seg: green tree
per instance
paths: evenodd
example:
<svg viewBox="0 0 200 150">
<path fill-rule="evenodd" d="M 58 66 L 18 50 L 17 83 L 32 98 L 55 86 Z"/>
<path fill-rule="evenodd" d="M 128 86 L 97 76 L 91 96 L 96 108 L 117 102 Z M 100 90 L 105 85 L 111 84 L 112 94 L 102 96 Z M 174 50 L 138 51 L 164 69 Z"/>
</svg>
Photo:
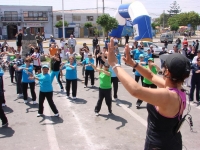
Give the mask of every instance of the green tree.
<svg viewBox="0 0 200 150">
<path fill-rule="evenodd" d="M 168 19 L 168 24 L 171 26 L 175 24 L 180 25 L 179 22 L 178 18 L 179 18 L 180 15 L 175 15 L 171 17 Z"/>
<path fill-rule="evenodd" d="M 163 22 L 164 23 L 164 27 L 168 26 L 168 20 L 170 17 L 170 15 L 165 13 L 162 13 L 158 19 L 157 17 L 157 23 L 161 26 L 163 26 Z"/>
<path fill-rule="evenodd" d="M 97 24 L 101 25 L 104 31 L 104 32 L 108 34 L 108 32 L 112 30 L 113 29 L 118 27 L 118 21 L 114 18 L 112 17 L 108 14 L 103 14 L 102 16 L 98 17 L 97 22 L 96 20 Z"/>
<path fill-rule="evenodd" d="M 55 25 L 55 27 L 59 28 L 63 27 L 63 21 L 62 20 L 58 21 Z M 67 27 L 68 25 L 67 21 L 64 21 L 64 26 Z"/>
<path fill-rule="evenodd" d="M 179 4 L 175 1 L 170 5 L 170 10 L 168 10 L 168 11 L 171 17 L 172 16 L 180 13 L 181 11 Z"/>
<path fill-rule="evenodd" d="M 85 26 L 88 30 L 88 38 L 89 36 L 89 31 L 91 27 L 93 27 L 92 23 L 91 22 L 87 22 L 84 24 L 84 28 Z"/>
<path fill-rule="evenodd" d="M 171 31 L 177 31 L 179 29 L 179 25 L 176 23 L 170 26 Z"/>
<path fill-rule="evenodd" d="M 155 22 L 154 21 L 151 25 L 154 31 L 155 29 L 156 31 L 156 27 L 160 25 L 159 24 Z"/>
<path fill-rule="evenodd" d="M 179 25 L 180 26 L 187 26 L 188 24 L 192 24 L 190 25 L 194 28 L 198 25 L 200 24 L 200 18 L 199 14 L 193 11 L 190 12 L 182 13 L 175 15 L 170 18 L 169 17 L 168 24 L 171 26 L 175 24 Z"/>
</svg>

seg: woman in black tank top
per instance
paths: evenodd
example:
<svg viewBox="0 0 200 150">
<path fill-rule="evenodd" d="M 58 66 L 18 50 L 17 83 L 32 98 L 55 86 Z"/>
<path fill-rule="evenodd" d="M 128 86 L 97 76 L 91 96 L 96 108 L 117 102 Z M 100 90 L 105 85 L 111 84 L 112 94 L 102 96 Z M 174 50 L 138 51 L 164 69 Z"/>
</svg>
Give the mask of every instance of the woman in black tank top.
<svg viewBox="0 0 200 150">
<path fill-rule="evenodd" d="M 184 56 L 178 53 L 169 55 L 165 60 L 165 64 L 162 72 L 163 78 L 160 77 L 152 73 L 147 69 L 137 63 L 131 59 L 129 46 L 128 44 L 125 46 L 126 56 L 124 59 L 125 63 L 136 69 L 140 74 L 159 87 L 158 89 L 145 88 L 140 85 L 127 73 L 118 65 L 116 59 L 114 51 L 114 42 L 112 37 L 111 41 L 108 47 L 108 62 L 113 68 L 117 76 L 123 85 L 128 91 L 132 95 L 137 98 L 147 102 L 148 118 L 147 123 L 148 121 L 145 146 L 144 150 L 182 150 L 182 140 L 180 131 L 178 129 L 180 121 L 181 121 L 183 112 L 186 106 L 186 94 L 181 90 L 184 79 L 188 77 L 190 72 L 190 63 L 188 59 Z M 154 66 L 154 64 L 151 65 Z"/>
<path fill-rule="evenodd" d="M 95 53 L 96 62 L 96 66 L 97 68 L 99 64 L 100 65 L 101 56 L 100 52 L 101 54 L 100 45 L 97 45 L 95 51 L 94 55 Z"/>
</svg>

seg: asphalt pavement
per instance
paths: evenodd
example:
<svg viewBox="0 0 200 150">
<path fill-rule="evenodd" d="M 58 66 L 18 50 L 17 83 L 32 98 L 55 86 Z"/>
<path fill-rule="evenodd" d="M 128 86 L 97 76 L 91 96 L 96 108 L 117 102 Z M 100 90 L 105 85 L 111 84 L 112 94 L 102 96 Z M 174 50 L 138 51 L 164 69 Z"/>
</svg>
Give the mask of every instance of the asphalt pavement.
<svg viewBox="0 0 200 150">
<path fill-rule="evenodd" d="M 118 100 L 112 102 L 113 115 L 108 115 L 108 111 L 105 102 L 103 102 L 99 117 L 95 116 L 94 108 L 98 99 L 98 85 L 99 87 L 98 73 L 95 71 L 95 87 L 84 88 L 83 79 L 81 73 L 82 67 L 78 65 L 78 79 L 79 77 L 78 85 L 77 100 L 66 99 L 66 92 L 61 93 L 56 78 L 53 83 L 54 93 L 54 102 L 58 109 L 60 114 L 59 118 L 53 116 L 54 114 L 50 109 L 47 102 L 45 100 L 44 111 L 45 117 L 36 117 L 38 108 L 38 105 L 32 105 L 30 97 L 28 103 L 24 104 L 22 99 L 17 99 L 16 86 L 10 82 L 10 78 L 8 72 L 5 72 L 4 79 L 4 84 L 6 103 L 7 106 L 3 108 L 9 121 L 9 125 L 8 128 L 0 128 L 0 149 L 11 150 L 72 150 L 140 150 L 144 149 L 145 138 L 146 134 L 147 116 L 146 103 L 143 103 L 141 109 L 136 109 L 135 104 L 137 99 L 128 93 L 121 83 L 119 83 L 118 96 Z M 183 150 L 198 150 L 200 146 L 199 142 L 200 136 L 200 118 L 198 115 L 200 112 L 200 107 L 196 104 L 192 104 L 190 114 L 192 115 L 194 127 L 193 128 L 194 132 L 190 131 L 189 125 L 186 121 L 181 129 L 183 141 Z M 131 67 L 122 64 L 122 67 L 134 78 Z M 38 99 L 39 88 L 40 87 L 36 86 L 36 93 Z M 81 45 L 78 44 L 76 48 L 77 53 Z M 16 42 L 10 42 L 9 45 L 14 46 Z M 159 65 L 159 59 L 155 59 L 155 63 Z M 29 97 L 31 96 L 29 90 L 28 92 Z M 169 48 L 173 45 L 169 44 Z M 92 48 L 90 44 L 88 48 Z M 122 47 L 119 51 L 123 51 Z M 49 51 L 45 48 L 45 52 Z M 159 43 L 158 43 L 158 45 L 164 45 Z M 186 114 L 187 109 L 185 111 Z"/>
</svg>

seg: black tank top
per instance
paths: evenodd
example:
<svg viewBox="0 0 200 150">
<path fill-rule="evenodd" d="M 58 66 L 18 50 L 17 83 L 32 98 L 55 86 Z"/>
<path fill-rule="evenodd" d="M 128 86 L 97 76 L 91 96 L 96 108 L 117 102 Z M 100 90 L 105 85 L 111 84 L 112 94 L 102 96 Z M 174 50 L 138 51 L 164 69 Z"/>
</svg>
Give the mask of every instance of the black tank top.
<svg viewBox="0 0 200 150">
<path fill-rule="evenodd" d="M 95 56 L 96 55 L 101 52 L 100 51 L 100 50 L 96 50 Z"/>
<path fill-rule="evenodd" d="M 182 143 L 181 134 L 180 132 L 176 133 L 175 130 L 179 122 L 182 117 L 180 114 L 180 109 L 179 111 L 177 115 L 173 118 L 169 118 L 165 117 L 159 113 L 156 109 L 156 107 L 150 104 L 147 104 L 148 118 L 148 125 L 147 129 L 146 142 L 148 141 L 150 143 L 156 146 L 157 146 L 163 150 L 163 149 L 170 150 L 178 150 L 181 148 L 182 150 Z M 184 92 L 181 91 L 176 89 L 169 89 L 174 91 L 180 96 L 181 100 L 181 103 L 180 107 L 181 109 L 182 104 L 185 110 L 185 108 L 186 96 Z M 145 150 L 147 149 L 149 148 L 145 148 Z M 146 144 L 144 145 L 149 145 L 147 144 Z"/>
<path fill-rule="evenodd" d="M 60 69 L 61 60 L 60 55 L 59 58 L 60 60 L 58 61 L 54 59 L 52 61 L 51 70 L 54 71 L 59 71 Z"/>
</svg>

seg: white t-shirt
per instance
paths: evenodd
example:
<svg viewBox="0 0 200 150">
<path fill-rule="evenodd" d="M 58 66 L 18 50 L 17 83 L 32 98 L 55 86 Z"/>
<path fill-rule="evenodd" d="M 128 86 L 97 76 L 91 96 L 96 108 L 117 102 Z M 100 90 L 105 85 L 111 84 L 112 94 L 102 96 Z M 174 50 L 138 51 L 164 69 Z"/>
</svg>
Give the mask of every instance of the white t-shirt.
<svg viewBox="0 0 200 150">
<path fill-rule="evenodd" d="M 192 61 L 192 64 L 196 64 L 197 62 L 197 60 L 198 56 L 195 56 Z"/>
<path fill-rule="evenodd" d="M 84 59 L 88 58 L 88 55 L 89 53 L 84 52 Z"/>
<path fill-rule="evenodd" d="M 60 47 L 63 48 L 64 48 L 65 42 L 63 41 L 60 42 Z"/>
<path fill-rule="evenodd" d="M 118 43 L 118 39 L 114 39 L 114 43 Z"/>
<path fill-rule="evenodd" d="M 66 56 L 68 61 L 70 57 L 74 57 L 75 58 L 76 53 L 69 54 L 71 53 L 69 52 L 66 53 Z"/>
<path fill-rule="evenodd" d="M 31 57 L 34 58 L 37 58 L 37 60 L 35 60 L 33 59 L 33 65 L 37 66 L 41 66 L 40 53 L 38 53 L 34 52 Z"/>
</svg>

